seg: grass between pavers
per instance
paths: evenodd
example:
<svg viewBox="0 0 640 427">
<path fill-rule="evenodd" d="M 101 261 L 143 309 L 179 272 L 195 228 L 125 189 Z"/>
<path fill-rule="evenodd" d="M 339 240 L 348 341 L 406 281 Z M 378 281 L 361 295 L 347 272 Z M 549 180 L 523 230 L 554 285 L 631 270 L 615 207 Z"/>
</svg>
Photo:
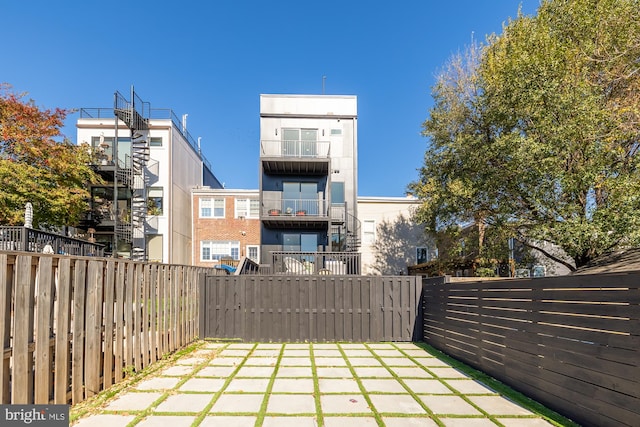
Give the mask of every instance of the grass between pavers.
<svg viewBox="0 0 640 427">
<path fill-rule="evenodd" d="M 413 343 L 419 348 L 423 349 L 430 355 L 446 363 L 487 386 L 491 389 L 557 426 L 579 426 L 574 423 L 483 373 L 468 366 L 423 343 Z M 110 413 L 122 415 L 123 411 L 107 411 L 99 409 L 108 401 L 124 390 L 135 385 L 152 374 L 174 363 L 180 358 L 205 347 L 206 341 L 199 341 L 168 356 L 86 401 L 73 407 L 71 413 L 72 423 L 85 415 L 99 412 L 105 414 Z M 503 426 L 498 418 L 487 413 L 424 366 L 416 364 L 438 380 L 454 394 L 459 396 L 483 414 L 479 415 L 440 414 L 436 416 L 402 380 L 367 344 L 363 343 L 371 354 L 412 396 L 418 404 L 423 407 L 427 415 L 398 413 L 384 413 L 384 417 L 413 417 L 429 418 L 441 426 L 445 426 L 439 417 L 454 418 L 489 418 L 499 426 Z M 189 375 L 185 375 L 172 389 L 163 391 L 161 396 L 143 411 L 126 411 L 136 417 L 128 425 L 134 426 L 148 416 L 154 414 L 154 410 L 171 395 L 176 394 L 179 388 L 206 366 L 223 350 L 234 343 L 226 341 L 224 347 L 212 350 L 212 354 L 194 368 Z M 238 364 L 211 400 L 202 410 L 197 412 L 162 413 L 162 415 L 183 415 L 196 416 L 192 425 L 197 426 L 203 421 L 213 406 L 259 344 L 254 343 L 249 352 L 242 357 L 242 361 Z M 268 414 L 288 417 L 307 416 L 314 416 L 319 426 L 324 425 L 324 416 L 321 405 L 321 396 L 313 343 L 303 343 L 309 345 L 312 375 L 314 383 L 314 397 L 316 414 Z M 268 403 L 281 362 L 288 343 L 277 343 L 281 345 L 274 371 L 271 375 L 259 412 L 250 414 L 256 416 L 256 426 L 261 426 L 266 416 Z M 378 425 L 384 426 L 382 417 L 373 404 L 361 380 L 357 375 L 342 347 L 337 346 L 371 411 Z M 393 343 L 389 343 L 406 357 L 416 362 L 415 358 Z M 364 415 L 360 413 L 339 413 L 330 416 L 357 417 Z M 246 412 L 230 413 L 225 412 L 218 415 L 246 415 Z M 515 416 L 507 418 L 531 418 L 531 416 Z M 198 392 L 186 392 L 196 394 L 202 394 Z"/>
<path fill-rule="evenodd" d="M 480 382 L 502 396 L 510 400 L 544 419 L 555 426 L 564 427 L 580 427 L 580 425 L 567 418 L 519 392 L 487 374 L 477 370 L 455 359 L 427 344 L 420 342 L 413 343 L 418 347 L 421 348 L 431 355 L 448 364 L 471 378 Z M 468 402 L 477 407 L 474 403 L 465 397 L 461 396 Z M 449 388 L 453 390 L 446 382 L 442 382 Z M 413 356 L 406 356 L 413 360 Z M 520 418 L 518 417 L 507 417 L 510 418 Z M 397 348 L 401 351 L 403 349 Z M 528 418 L 523 416 L 522 418 Z"/>
<path fill-rule="evenodd" d="M 216 403 L 222 394 L 229 385 L 238 372 L 244 365 L 247 361 L 247 359 L 256 348 L 256 344 L 254 344 L 250 351 L 243 357 L 242 361 L 238 365 L 228 377 L 220 389 L 216 392 L 211 400 L 202 410 L 198 415 L 194 421 L 192 425 L 200 425 L 211 409 Z M 239 415 L 240 413 L 236 414 L 228 414 L 231 415 Z M 211 361 L 215 356 L 208 360 Z"/>
<path fill-rule="evenodd" d="M 317 367 L 315 359 L 315 354 L 313 346 L 310 346 L 310 353 L 312 369 L 312 374 L 314 386 L 314 398 L 316 409 L 317 418 L 316 419 L 318 426 L 324 426 L 324 415 L 322 409 L 320 396 L 319 379 L 317 373 Z"/>
<path fill-rule="evenodd" d="M 366 389 L 362 383 L 361 378 L 357 375 L 353 366 L 350 362 L 348 357 L 341 346 L 338 347 L 353 377 L 356 381 L 361 392 L 367 402 L 370 409 L 371 409 L 376 421 L 380 427 L 384 427 L 385 425 L 380 414 L 374 405 Z M 433 413 L 418 399 L 416 400 L 437 424 L 443 427 L 445 426 L 436 419 L 432 417 Z M 378 356 L 367 346 L 373 357 L 376 357 L 380 363 L 380 361 Z M 385 413 L 385 417 L 390 415 Z M 390 371 L 392 375 L 396 374 Z M 405 414 L 401 414 L 401 416 L 406 416 Z"/>
<path fill-rule="evenodd" d="M 146 378 L 164 368 L 175 363 L 178 359 L 199 349 L 205 345 L 205 341 L 197 341 L 189 345 L 172 353 L 164 355 L 161 359 L 151 364 L 139 372 L 134 372 L 134 369 L 126 369 L 127 374 L 123 380 L 117 383 L 95 395 L 77 404 L 73 405 L 70 409 L 70 423 L 74 423 L 82 417 L 100 412 L 108 413 L 101 409 L 104 405 L 123 391 L 137 384 Z"/>
<path fill-rule="evenodd" d="M 285 347 L 286 346 L 282 345 L 276 363 L 275 367 L 267 386 L 263 400 L 258 413 L 255 425 L 260 427 L 264 421 L 264 419 L 267 409 L 269 397 L 271 393 L 278 371 L 280 367 L 280 363 L 283 357 Z"/>
</svg>

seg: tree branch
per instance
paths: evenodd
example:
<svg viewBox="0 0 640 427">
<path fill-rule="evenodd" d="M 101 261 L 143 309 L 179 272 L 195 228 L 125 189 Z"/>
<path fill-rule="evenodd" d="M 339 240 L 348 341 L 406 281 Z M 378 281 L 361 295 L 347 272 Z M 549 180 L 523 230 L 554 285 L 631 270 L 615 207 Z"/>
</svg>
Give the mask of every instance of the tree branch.
<svg viewBox="0 0 640 427">
<path fill-rule="evenodd" d="M 539 247 L 529 243 L 524 239 L 520 238 L 516 238 L 516 240 L 525 246 L 538 251 L 548 258 L 567 267 L 572 272 L 577 269 L 569 263 L 556 256 L 545 250 Z"/>
</svg>

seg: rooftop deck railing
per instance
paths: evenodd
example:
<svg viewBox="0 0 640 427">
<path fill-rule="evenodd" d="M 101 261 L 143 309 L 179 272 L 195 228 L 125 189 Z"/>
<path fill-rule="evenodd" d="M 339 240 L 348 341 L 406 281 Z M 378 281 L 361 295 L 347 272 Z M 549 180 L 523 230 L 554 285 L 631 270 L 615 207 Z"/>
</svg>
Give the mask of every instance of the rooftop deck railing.
<svg viewBox="0 0 640 427">
<path fill-rule="evenodd" d="M 173 125 L 200 157 L 209 170 L 211 170 L 211 163 L 203 154 L 196 140 L 187 130 L 182 128 L 181 122 L 176 114 L 170 109 L 158 109 L 150 108 L 148 111 L 148 119 L 170 119 Z M 88 118 L 92 119 L 97 118 L 114 118 L 114 110 L 111 108 L 80 108 L 80 118 Z"/>
</svg>

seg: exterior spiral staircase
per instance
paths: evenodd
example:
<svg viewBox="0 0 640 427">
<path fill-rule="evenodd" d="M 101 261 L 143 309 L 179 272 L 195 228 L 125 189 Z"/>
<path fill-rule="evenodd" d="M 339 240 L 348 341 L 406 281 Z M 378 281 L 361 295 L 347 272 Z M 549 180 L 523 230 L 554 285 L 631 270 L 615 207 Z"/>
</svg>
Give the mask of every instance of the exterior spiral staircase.
<svg viewBox="0 0 640 427">
<path fill-rule="evenodd" d="M 147 163 L 150 158 L 150 152 L 148 140 L 149 117 L 148 119 L 149 104 L 144 102 L 137 96 L 132 87 L 131 92 L 131 102 L 118 92 L 115 93 L 114 112 L 116 119 L 116 134 L 119 120 L 125 123 L 130 133 L 131 141 L 131 153 L 125 157 L 124 164 L 119 164 L 116 173 L 120 182 L 131 190 L 131 198 L 130 215 L 116 224 L 116 237 L 119 241 L 123 241 L 131 244 L 131 260 L 146 260 L 145 228 L 147 212 L 147 201 L 145 171 Z"/>
<path fill-rule="evenodd" d="M 358 252 L 360 248 L 360 230 L 361 224 L 358 218 L 350 213 L 349 212 L 345 203 L 344 205 L 335 207 L 337 208 L 332 210 L 331 236 L 338 240 L 332 243 L 332 250 L 343 252 Z"/>
</svg>

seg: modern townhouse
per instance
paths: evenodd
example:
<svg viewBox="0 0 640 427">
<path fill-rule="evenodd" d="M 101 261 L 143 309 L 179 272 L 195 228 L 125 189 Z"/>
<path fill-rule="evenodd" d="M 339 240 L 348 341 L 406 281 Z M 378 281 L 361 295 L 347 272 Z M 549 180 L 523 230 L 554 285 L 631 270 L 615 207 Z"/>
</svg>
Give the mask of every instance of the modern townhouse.
<svg viewBox="0 0 640 427">
<path fill-rule="evenodd" d="M 271 264 L 274 272 L 285 272 L 359 274 L 361 269 L 359 254 L 359 223 L 357 216 L 357 98 L 353 96 L 311 95 L 285 95 L 263 94 L 260 98 L 260 161 L 259 184 L 261 239 L 261 264 Z"/>
</svg>

